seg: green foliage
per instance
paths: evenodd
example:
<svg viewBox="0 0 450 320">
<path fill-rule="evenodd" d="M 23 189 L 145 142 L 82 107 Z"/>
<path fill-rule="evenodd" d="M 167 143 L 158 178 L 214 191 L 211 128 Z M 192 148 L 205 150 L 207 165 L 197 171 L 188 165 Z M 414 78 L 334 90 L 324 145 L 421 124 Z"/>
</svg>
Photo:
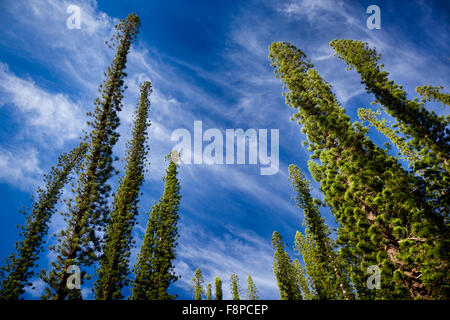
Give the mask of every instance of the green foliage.
<svg viewBox="0 0 450 320">
<path fill-rule="evenodd" d="M 404 134 L 413 137 L 415 140 L 414 145 L 428 146 L 438 154 L 442 158 L 447 158 L 450 153 L 449 138 L 446 133 L 447 121 L 442 117 L 438 117 L 434 112 L 426 110 L 423 105 L 415 101 L 408 100 L 402 86 L 398 86 L 388 79 L 389 72 L 383 71 L 383 65 L 378 63 L 382 56 L 374 50 L 368 47 L 367 43 L 354 40 L 334 40 L 329 43 L 340 58 L 346 62 L 350 69 L 355 68 L 361 76 L 361 80 L 366 86 L 367 91 L 374 94 L 377 102 L 384 106 L 389 114 L 398 119 L 400 123 L 400 128 Z M 428 93 L 436 93 L 436 90 L 431 87 L 422 87 L 417 90 L 428 97 Z"/>
<path fill-rule="evenodd" d="M 448 235 L 441 216 L 429 202 L 430 195 L 424 187 L 422 178 L 406 171 L 397 160 L 378 147 L 365 136 L 366 130 L 357 125 L 353 125 L 331 90 L 331 86 L 323 80 L 307 59 L 304 53 L 288 43 L 278 42 L 271 45 L 269 55 L 277 77 L 285 84 L 288 90 L 284 94 L 287 104 L 296 110 L 293 117 L 300 124 L 308 139 L 309 150 L 313 152 L 309 166 L 314 179 L 320 182 L 326 202 L 339 223 L 337 243 L 340 247 L 339 254 L 350 270 L 350 279 L 360 299 L 375 298 L 389 299 L 396 298 L 442 298 L 446 296 L 446 285 L 442 283 L 448 283 L 448 256 L 443 252 L 448 252 Z M 432 115 L 419 106 L 411 108 L 407 117 L 402 113 L 406 105 L 410 106 L 398 88 L 392 85 L 374 93 L 380 103 L 390 106 L 391 112 L 399 121 L 408 120 L 409 126 L 403 125 L 407 134 L 426 135 L 421 144 L 427 146 L 437 154 L 436 158 L 444 159 L 448 154 L 441 131 L 443 123 L 441 118 Z M 359 46 L 345 46 L 347 56 L 360 64 L 371 63 L 371 73 L 366 73 L 363 80 L 377 87 L 386 73 L 377 74 L 380 70 L 372 65 L 378 59 L 373 52 L 361 52 Z M 366 287 L 367 269 L 371 265 L 381 266 L 381 290 L 370 290 Z M 422 124 L 432 123 L 431 127 L 419 128 L 412 125 L 419 116 L 425 120 Z M 407 276 L 400 282 L 392 277 L 395 270 L 399 270 Z M 394 221 L 407 231 L 393 234 Z M 397 104 L 399 98 L 403 105 Z M 336 50 L 336 41 L 332 45 Z M 382 94 L 389 94 L 389 99 Z"/>
<path fill-rule="evenodd" d="M 68 277 L 67 268 L 72 265 L 83 266 L 88 266 L 97 260 L 97 252 L 101 251 L 102 242 L 98 231 L 104 231 L 108 216 L 108 199 L 111 188 L 106 181 L 114 174 L 112 150 L 119 136 L 116 130 L 120 123 L 117 112 L 121 110 L 127 57 L 131 44 L 135 41 L 140 25 L 139 17 L 133 13 L 118 24 L 110 46 L 116 49 L 116 54 L 112 63 L 108 68 L 105 81 L 100 87 L 102 97 L 95 99 L 95 112 L 87 114 L 92 117 L 92 121 L 88 122 L 91 128 L 91 133 L 84 138 L 88 143 L 88 150 L 83 172 L 79 176 L 78 185 L 75 191 L 76 197 L 68 202 L 68 227 L 60 235 L 56 250 L 57 260 L 49 274 L 43 270 L 40 277 L 49 285 L 43 298 L 62 300 L 67 298 L 80 299 L 81 293 L 77 290 L 68 290 L 66 286 Z M 82 276 L 86 276 L 83 271 Z"/>
<path fill-rule="evenodd" d="M 298 259 L 293 260 L 293 266 L 294 266 L 297 277 L 298 284 L 303 297 L 306 300 L 313 300 L 318 299 L 317 293 L 316 292 L 314 288 L 314 284 L 311 278 L 307 273 L 307 271 L 303 267 Z"/>
<path fill-rule="evenodd" d="M 302 296 L 298 285 L 297 274 L 295 267 L 291 262 L 289 255 L 285 252 L 283 243 L 281 235 L 275 230 L 272 237 L 272 245 L 275 250 L 274 258 L 273 263 L 273 271 L 276 278 L 279 289 L 280 295 L 280 300 L 301 300 Z"/>
<path fill-rule="evenodd" d="M 384 134 L 388 138 L 392 141 L 392 142 L 399 150 L 403 155 L 407 157 L 405 160 L 409 160 L 411 162 L 417 162 L 419 159 L 412 149 L 410 145 L 406 143 L 404 138 L 400 138 L 388 124 L 385 119 L 381 120 L 377 118 L 380 114 L 380 111 L 375 112 L 369 109 L 358 108 L 358 115 L 361 120 L 367 121 L 380 132 Z"/>
<path fill-rule="evenodd" d="M 232 298 L 232 300 L 240 300 L 240 296 L 241 288 L 239 282 L 238 274 L 232 273 L 230 277 L 230 287 Z"/>
<path fill-rule="evenodd" d="M 396 118 L 398 130 L 404 134 L 408 148 L 412 148 L 420 160 L 413 163 L 414 172 L 422 176 L 422 186 L 426 192 L 428 203 L 438 215 L 448 216 L 450 212 L 450 196 L 448 189 L 450 182 L 450 165 L 449 161 L 450 149 L 450 132 L 448 128 L 449 117 L 437 116 L 435 112 L 426 109 L 423 103 L 432 100 L 440 101 L 444 104 L 448 104 L 450 95 L 438 92 L 443 87 L 423 86 L 415 89 L 422 97 L 423 102 L 408 99 L 405 91 L 388 78 L 389 73 L 383 70 L 383 64 L 378 64 L 381 57 L 374 48 L 369 48 L 365 42 L 350 40 L 333 40 L 330 44 L 340 58 L 346 62 L 350 69 L 355 68 L 360 75 L 362 81 L 366 86 L 367 92 L 374 94 L 377 102 L 384 106 L 387 113 Z"/>
<path fill-rule="evenodd" d="M 247 284 L 247 288 L 246 299 L 249 300 L 258 300 L 259 298 L 257 291 L 258 291 L 254 282 L 251 276 L 249 275 L 248 274 Z"/>
<path fill-rule="evenodd" d="M 328 265 L 324 267 L 321 261 L 318 249 L 311 233 L 306 228 L 304 237 L 298 230 L 295 237 L 294 249 L 298 255 L 302 256 L 305 268 L 300 271 L 305 271 L 307 278 L 304 280 L 309 288 L 310 295 L 317 299 L 328 299 L 326 298 L 334 299 L 331 278 Z M 296 265 L 298 273 L 298 269 L 302 265 Z M 298 285 L 302 285 L 300 281 Z M 303 286 L 307 286 L 304 283 Z"/>
<path fill-rule="evenodd" d="M 206 300 L 213 300 L 211 299 L 212 293 L 212 288 L 210 283 L 208 283 L 206 289 Z"/>
<path fill-rule="evenodd" d="M 218 277 L 216 277 L 215 280 L 215 300 L 223 300 L 222 282 L 220 278 Z"/>
<path fill-rule="evenodd" d="M 201 268 L 197 268 L 191 281 L 191 283 L 193 291 L 193 298 L 196 300 L 201 300 L 204 293 L 204 290 L 203 285 L 204 281 L 202 273 L 200 269 Z"/>
<path fill-rule="evenodd" d="M 27 282 L 34 275 L 33 268 L 40 254 L 43 250 L 44 239 L 48 232 L 48 224 L 55 210 L 56 205 L 62 193 L 62 189 L 66 185 L 70 178 L 70 174 L 81 164 L 87 148 L 85 144 L 81 144 L 67 154 L 62 154 L 58 159 L 58 163 L 56 167 L 52 167 L 49 174 L 44 176 L 45 189 L 38 188 L 37 193 L 37 201 L 34 201 L 32 209 L 26 220 L 25 228 L 22 225 L 20 235 L 24 238 L 15 244 L 16 252 L 11 254 L 2 270 L 2 279 L 0 293 L 0 300 L 17 300 L 25 291 L 25 287 L 31 285 Z"/>
<path fill-rule="evenodd" d="M 170 162 L 164 178 L 165 183 L 164 192 L 160 200 L 154 205 L 150 214 L 142 246 L 138 255 L 138 260 L 134 269 L 135 277 L 132 289 L 132 299 L 137 300 L 166 300 L 173 299 L 176 297 L 168 293 L 168 288 L 177 278 L 173 271 L 174 267 L 175 252 L 178 236 L 178 229 L 177 225 L 179 217 L 178 212 L 181 198 L 180 191 L 180 184 L 177 178 L 177 166 L 170 157 Z"/>
<path fill-rule="evenodd" d="M 96 299 L 103 300 L 122 299 L 121 289 L 128 283 L 127 280 L 130 251 L 132 243 L 131 232 L 135 224 L 135 220 L 138 213 L 138 206 L 140 187 L 144 180 L 145 159 L 148 153 L 148 149 L 146 142 L 147 130 L 150 124 L 148 120 L 148 115 L 150 104 L 148 97 L 152 93 L 151 83 L 147 81 L 140 86 L 140 100 L 136 111 L 131 140 L 128 145 L 124 178 L 120 180 L 119 186 L 115 195 L 113 203 L 113 208 L 110 214 L 110 221 L 106 231 L 105 242 L 100 268 L 96 271 L 99 277 L 96 283 Z"/>
<path fill-rule="evenodd" d="M 302 209 L 305 217 L 304 222 L 306 227 L 306 232 L 310 233 L 311 241 L 309 249 L 314 251 L 314 258 L 311 262 L 319 272 L 310 275 L 313 279 L 315 290 L 319 299 L 349 299 L 353 298 L 352 291 L 345 269 L 341 266 L 337 255 L 334 250 L 334 244 L 330 238 L 330 232 L 324 220 L 321 216 L 319 208 L 320 201 L 312 198 L 308 181 L 297 166 L 291 164 L 289 167 L 289 177 L 297 194 L 296 198 L 297 206 Z M 298 247 L 299 254 L 302 254 L 302 250 Z M 296 238 L 301 236 L 298 232 Z"/>
<path fill-rule="evenodd" d="M 429 85 L 427 86 L 418 87 L 417 86 L 416 91 L 421 97 L 423 102 L 427 102 L 433 100 L 441 102 L 445 107 L 445 105 L 450 106 L 450 94 L 439 92 L 444 88 L 441 86 L 433 86 Z"/>
</svg>

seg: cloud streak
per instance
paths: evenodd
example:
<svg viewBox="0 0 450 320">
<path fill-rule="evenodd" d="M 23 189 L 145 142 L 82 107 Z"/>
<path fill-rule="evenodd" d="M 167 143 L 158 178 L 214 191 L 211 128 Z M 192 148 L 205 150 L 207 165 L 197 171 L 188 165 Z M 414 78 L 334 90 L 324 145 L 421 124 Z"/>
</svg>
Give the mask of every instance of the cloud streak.
<svg viewBox="0 0 450 320">
<path fill-rule="evenodd" d="M 33 132 L 29 134 L 29 138 L 36 137 L 36 133 L 43 139 L 48 136 L 60 146 L 67 140 L 73 139 L 79 136 L 84 125 L 83 116 L 80 111 L 80 107 L 69 99 L 67 95 L 59 93 L 51 93 L 35 84 L 33 80 L 26 80 L 18 77 L 11 72 L 6 64 L 0 62 L 0 91 L 2 104 L 11 104 L 18 109 L 24 117 L 26 123 Z"/>
<path fill-rule="evenodd" d="M 37 186 L 42 184 L 41 180 L 43 172 L 40 166 L 38 158 L 38 153 L 35 149 L 28 150 L 18 149 L 10 150 L 6 150 L 0 147 L 0 181 L 8 183 L 21 190 L 27 192 L 34 191 Z"/>
</svg>

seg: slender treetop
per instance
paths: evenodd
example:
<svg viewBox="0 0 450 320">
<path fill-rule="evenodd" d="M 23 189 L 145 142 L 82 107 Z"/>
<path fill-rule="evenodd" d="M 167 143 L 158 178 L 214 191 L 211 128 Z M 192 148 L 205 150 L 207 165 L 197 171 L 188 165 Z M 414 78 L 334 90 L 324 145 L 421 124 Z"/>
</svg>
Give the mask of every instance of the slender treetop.
<svg viewBox="0 0 450 320">
<path fill-rule="evenodd" d="M 252 275 L 248 275 L 247 284 L 247 290 L 246 299 L 249 300 L 258 300 L 259 298 L 257 291 L 258 291 L 254 282 L 251 276 Z"/>
<path fill-rule="evenodd" d="M 148 153 L 147 138 L 147 130 L 150 124 L 148 117 L 150 105 L 149 96 L 152 91 L 151 83 L 147 81 L 140 86 L 140 99 L 136 110 L 131 140 L 128 144 L 125 171 L 125 176 L 120 180 L 118 189 L 113 200 L 113 208 L 110 215 L 110 221 L 107 229 L 100 270 L 96 270 L 99 278 L 96 284 L 96 298 L 103 300 L 119 299 L 123 298 L 121 290 L 127 283 L 128 268 L 131 245 L 132 245 L 131 232 L 135 224 L 136 217 L 138 213 L 138 205 L 140 188 L 144 180 L 145 160 Z"/>
<path fill-rule="evenodd" d="M 236 273 L 232 273 L 230 277 L 230 288 L 233 301 L 234 300 L 240 300 L 240 294 L 241 288 L 239 282 L 239 278 L 237 274 Z"/>
<path fill-rule="evenodd" d="M 212 300 L 211 295 L 212 297 L 212 288 L 211 283 L 209 283 L 207 284 L 206 293 L 206 300 Z"/>
<path fill-rule="evenodd" d="M 197 268 L 191 281 L 192 286 L 193 290 L 193 298 L 196 300 L 201 300 L 204 293 L 204 290 L 203 285 L 204 281 L 202 273 L 200 269 L 201 268 Z"/>
<path fill-rule="evenodd" d="M 221 279 L 217 276 L 215 279 L 215 300 L 222 300 L 223 298 L 222 283 Z"/>
<path fill-rule="evenodd" d="M 154 205 L 150 214 L 142 246 L 138 255 L 138 260 L 134 268 L 135 278 L 132 290 L 133 294 L 132 299 L 163 300 L 173 299 L 177 297 L 168 293 L 169 286 L 178 278 L 174 272 L 175 248 L 176 250 L 178 235 L 178 228 L 177 226 L 179 217 L 178 212 L 181 197 L 180 192 L 180 184 L 177 177 L 178 172 L 176 164 L 170 155 L 165 158 L 170 161 L 165 177 L 162 179 L 165 181 L 164 192 L 159 201 Z"/>
</svg>

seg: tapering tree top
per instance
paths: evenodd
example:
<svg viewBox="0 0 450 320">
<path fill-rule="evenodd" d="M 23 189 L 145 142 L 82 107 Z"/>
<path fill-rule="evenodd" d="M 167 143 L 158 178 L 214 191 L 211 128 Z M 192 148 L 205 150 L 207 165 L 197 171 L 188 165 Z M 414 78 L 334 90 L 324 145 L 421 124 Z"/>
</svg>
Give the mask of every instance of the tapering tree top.
<svg viewBox="0 0 450 320">
<path fill-rule="evenodd" d="M 305 53 L 294 46 L 288 42 L 275 42 L 271 44 L 270 49 L 269 57 L 272 62 L 271 66 L 276 68 L 280 66 L 275 64 L 276 61 L 282 65 L 285 64 L 293 65 L 295 69 L 300 69 L 301 73 L 305 72 L 313 66 L 306 58 Z M 277 75 L 278 78 L 278 72 Z"/>
<path fill-rule="evenodd" d="M 149 95 L 152 93 L 151 83 L 147 81 L 140 85 L 140 97 L 138 105 L 134 115 L 134 124 L 132 132 L 132 138 L 127 143 L 125 172 L 125 176 L 119 180 L 119 186 L 113 200 L 113 207 L 110 213 L 110 220 L 105 237 L 105 242 L 101 266 L 97 271 L 99 278 L 96 284 L 96 299 L 102 299 L 107 300 L 123 298 L 121 290 L 126 284 L 127 280 L 130 249 L 132 244 L 131 231 L 135 224 L 136 215 L 138 214 L 138 205 L 140 188 L 144 180 L 144 173 L 146 158 L 148 152 L 147 139 L 147 129 L 150 124 L 148 117 L 150 105 Z"/>
<path fill-rule="evenodd" d="M 132 43 L 136 40 L 137 35 L 141 26 L 141 22 L 138 16 L 133 12 L 128 15 L 125 19 L 120 20 L 120 22 L 114 26 L 117 31 L 111 38 L 111 40 L 106 42 L 111 48 L 115 48 L 118 43 L 124 38 Z"/>
<path fill-rule="evenodd" d="M 276 231 L 274 231 L 272 237 L 272 244 L 273 248 L 277 248 L 281 246 L 282 246 L 282 238 L 280 234 Z"/>
<path fill-rule="evenodd" d="M 181 157 L 180 153 L 176 150 L 172 150 L 167 156 L 166 154 L 165 160 L 172 162 L 176 165 L 178 166 L 181 162 Z"/>
<path fill-rule="evenodd" d="M 115 27 L 118 32 L 116 34 L 113 38 L 112 40 L 118 40 L 120 39 L 122 35 L 128 35 L 130 42 L 132 43 L 135 41 L 141 25 L 139 17 L 134 13 L 131 13 L 124 19 L 119 22 Z"/>
<path fill-rule="evenodd" d="M 148 94 L 152 93 L 152 86 L 150 81 L 144 81 L 139 87 L 141 91 L 141 95 L 144 95 L 144 93 L 147 97 L 148 100 Z"/>
<path fill-rule="evenodd" d="M 309 186 L 309 182 L 306 180 L 304 175 L 296 165 L 291 164 L 289 167 L 289 177 L 294 188 L 297 193 L 296 199 L 297 201 L 297 205 L 301 208 L 305 208 L 312 200 L 310 193 Z"/>
</svg>

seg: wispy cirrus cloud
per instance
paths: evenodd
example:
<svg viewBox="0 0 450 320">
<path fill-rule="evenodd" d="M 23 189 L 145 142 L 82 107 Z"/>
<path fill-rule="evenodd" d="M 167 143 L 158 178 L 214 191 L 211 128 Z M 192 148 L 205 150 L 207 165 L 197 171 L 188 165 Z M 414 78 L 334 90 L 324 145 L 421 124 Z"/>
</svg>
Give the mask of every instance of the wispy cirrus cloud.
<svg viewBox="0 0 450 320">
<path fill-rule="evenodd" d="M 8 183 L 21 190 L 27 192 L 34 191 L 37 186 L 42 184 L 41 180 L 43 172 L 40 166 L 38 158 L 38 153 L 35 149 L 27 150 L 20 149 L 8 150 L 0 147 L 0 181 Z"/>
<path fill-rule="evenodd" d="M 40 87 L 30 79 L 22 79 L 11 72 L 6 64 L 0 62 L 0 107 L 5 107 L 5 104 L 10 104 L 19 111 L 29 130 L 27 136 L 30 140 L 39 137 L 45 140 L 45 136 L 49 137 L 54 141 L 61 145 L 67 140 L 73 139 L 79 137 L 84 124 L 84 118 L 79 106 L 70 99 L 67 95 L 59 93 L 52 93 Z"/>
</svg>

